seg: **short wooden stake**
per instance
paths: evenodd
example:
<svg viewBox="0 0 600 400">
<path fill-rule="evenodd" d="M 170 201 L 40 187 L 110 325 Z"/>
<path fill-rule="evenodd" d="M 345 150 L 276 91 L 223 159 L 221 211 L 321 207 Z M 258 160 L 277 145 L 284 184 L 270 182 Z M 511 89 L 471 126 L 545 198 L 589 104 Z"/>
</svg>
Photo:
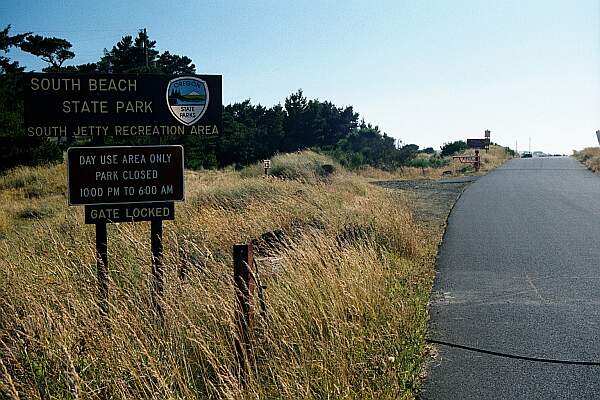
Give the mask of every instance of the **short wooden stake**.
<svg viewBox="0 0 600 400">
<path fill-rule="evenodd" d="M 254 313 L 253 298 L 256 286 L 256 282 L 252 271 L 253 261 L 253 248 L 251 244 L 236 244 L 233 249 L 234 267 L 234 282 L 236 293 L 236 324 L 238 328 L 239 337 L 239 341 L 236 340 L 236 348 L 242 384 L 246 384 L 249 366 L 248 361 L 252 360 L 252 331 L 254 319 Z"/>
</svg>

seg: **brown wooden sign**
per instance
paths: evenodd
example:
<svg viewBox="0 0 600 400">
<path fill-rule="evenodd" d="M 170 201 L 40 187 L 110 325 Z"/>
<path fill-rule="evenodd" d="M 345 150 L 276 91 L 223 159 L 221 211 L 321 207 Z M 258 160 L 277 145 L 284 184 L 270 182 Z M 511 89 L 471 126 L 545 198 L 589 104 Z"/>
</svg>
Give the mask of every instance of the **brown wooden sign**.
<svg viewBox="0 0 600 400">
<path fill-rule="evenodd" d="M 191 135 L 208 138 L 218 136 L 222 131 L 222 77 L 218 75 L 187 75 L 183 76 L 140 74 L 83 74 L 61 73 L 28 73 L 24 75 L 25 132 L 28 137 L 81 137 L 114 136 L 119 137 L 142 136 L 170 136 Z"/>
<path fill-rule="evenodd" d="M 151 203 L 134 203 L 107 205 L 89 205 L 85 206 L 85 224 L 110 223 L 133 222 L 161 220 L 174 220 L 175 216 L 175 211 L 174 202 L 155 202 Z"/>
<path fill-rule="evenodd" d="M 68 195 L 70 205 L 109 204 L 175 201 L 184 201 L 183 147 L 176 145 L 165 145 L 163 146 L 144 146 L 78 147 L 69 148 L 67 153 Z"/>
<path fill-rule="evenodd" d="M 489 148 L 490 143 L 490 139 L 488 138 L 485 138 L 481 139 L 467 139 L 467 145 L 469 148 L 480 149 L 485 149 Z"/>
</svg>

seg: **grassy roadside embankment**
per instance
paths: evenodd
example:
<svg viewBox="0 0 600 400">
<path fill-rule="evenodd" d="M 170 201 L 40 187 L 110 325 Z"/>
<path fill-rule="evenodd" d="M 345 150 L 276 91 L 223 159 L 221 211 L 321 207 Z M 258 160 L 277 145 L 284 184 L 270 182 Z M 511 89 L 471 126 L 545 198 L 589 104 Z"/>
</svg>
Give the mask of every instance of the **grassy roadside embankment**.
<svg viewBox="0 0 600 400">
<path fill-rule="evenodd" d="M 263 178 L 257 165 L 239 173 L 232 171 L 188 172 L 186 178 L 187 201 L 177 205 L 176 222 L 165 222 L 166 314 L 164 326 L 158 325 L 150 303 L 151 274 L 148 223 L 109 225 L 110 315 L 107 322 L 99 317 L 96 301 L 97 291 L 93 226 L 83 225 L 83 207 L 67 207 L 65 166 L 15 169 L 0 179 L 0 394 L 9 398 L 349 398 L 414 398 L 420 387 L 420 374 L 425 356 L 426 308 L 433 275 L 438 239 L 416 223 L 403 195 L 369 185 L 365 179 L 338 168 L 331 176 L 321 166 L 332 161 L 313 153 L 277 156 L 273 161 L 275 174 L 295 179 Z M 244 390 L 236 379 L 234 303 L 231 250 L 233 243 L 246 242 L 278 227 L 287 231 L 291 244 L 281 251 L 284 270 L 266 284 L 267 318 L 256 316 L 256 366 Z M 186 253 L 192 267 L 188 280 L 178 281 L 177 272 L 181 255 Z M 362 232 L 357 239 L 346 232 Z"/>
<path fill-rule="evenodd" d="M 459 161 L 449 157 L 444 158 L 444 165 L 437 168 L 404 167 L 394 171 L 385 171 L 370 167 L 366 167 L 357 171 L 359 175 L 369 179 L 386 180 L 398 179 L 405 180 L 436 179 L 440 179 L 446 177 L 470 175 L 482 175 L 496 168 L 501 165 L 507 160 L 511 158 L 505 147 L 494 145 L 490 145 L 490 151 L 480 150 L 481 162 L 481 170 L 477 173 L 474 172 L 471 164 L 464 164 Z M 470 149 L 455 155 L 460 156 L 470 156 L 474 155 L 474 150 Z M 430 157 L 426 155 L 420 155 L 420 157 Z M 443 175 L 445 171 L 448 175 Z"/>
<path fill-rule="evenodd" d="M 579 151 L 573 151 L 573 157 L 582 163 L 590 170 L 600 175 L 600 147 L 589 147 Z"/>
<path fill-rule="evenodd" d="M 83 224 L 83 207 L 67 207 L 65 166 L 18 168 L 0 178 L 0 393 L 7 398 L 233 398 L 374 398 L 416 398 L 426 352 L 427 306 L 432 283 L 437 246 L 443 234 L 443 224 L 414 221 L 415 209 L 429 204 L 413 204 L 414 198 L 404 191 L 392 191 L 373 186 L 363 177 L 343 170 L 326 157 L 307 152 L 274 157 L 273 173 L 282 178 L 263 178 L 260 164 L 240 171 L 186 172 L 186 202 L 177 205 L 176 221 L 165 222 L 166 316 L 164 325 L 157 324 L 150 300 L 151 274 L 148 223 L 109 225 L 110 315 L 107 321 L 99 317 L 96 301 L 97 291 L 93 226 Z M 234 342 L 236 335 L 231 249 L 234 243 L 247 242 L 272 229 L 284 229 L 291 243 L 280 251 L 283 268 L 274 278 L 265 278 L 267 317 L 257 316 L 255 336 L 256 362 L 246 389 L 238 383 Z M 192 268 L 185 282 L 177 278 L 183 256 Z M 334 164 L 335 172 L 331 174 L 325 164 Z"/>
</svg>

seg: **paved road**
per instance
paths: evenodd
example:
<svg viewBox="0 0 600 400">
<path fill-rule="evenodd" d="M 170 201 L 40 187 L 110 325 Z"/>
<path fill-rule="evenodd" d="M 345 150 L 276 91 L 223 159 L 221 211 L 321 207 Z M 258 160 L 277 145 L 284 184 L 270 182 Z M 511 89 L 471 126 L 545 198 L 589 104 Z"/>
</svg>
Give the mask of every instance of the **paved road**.
<svg viewBox="0 0 600 400">
<path fill-rule="evenodd" d="M 440 255 L 430 310 L 430 338 L 501 352 L 532 357 L 600 362 L 600 179 L 571 158 L 534 158 L 513 160 L 468 187 L 452 211 Z M 428 365 L 422 399 L 600 399 L 600 367 L 550 364 L 509 359 L 436 345 L 438 355 Z"/>
</svg>

